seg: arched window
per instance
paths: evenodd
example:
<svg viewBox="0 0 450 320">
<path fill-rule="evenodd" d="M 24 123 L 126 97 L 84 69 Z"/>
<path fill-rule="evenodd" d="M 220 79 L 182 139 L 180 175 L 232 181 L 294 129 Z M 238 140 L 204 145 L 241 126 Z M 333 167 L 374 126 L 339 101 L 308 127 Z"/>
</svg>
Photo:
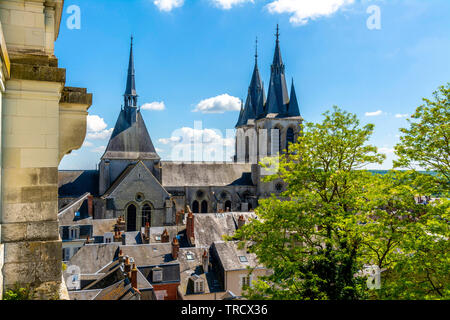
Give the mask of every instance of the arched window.
<svg viewBox="0 0 450 320">
<path fill-rule="evenodd" d="M 203 202 L 202 200 L 201 207 L 201 213 L 208 213 L 208 203 L 205 199 Z"/>
<path fill-rule="evenodd" d="M 199 202 L 196 200 L 195 200 L 192 205 L 192 209 L 193 213 L 199 213 Z"/>
<path fill-rule="evenodd" d="M 128 206 L 127 211 L 127 230 L 128 232 L 132 231 L 136 231 L 136 206 L 132 204 Z"/>
<path fill-rule="evenodd" d="M 151 225 L 151 213 L 152 209 L 150 205 L 146 203 L 142 209 L 142 227 L 145 227 L 147 222 Z"/>
<path fill-rule="evenodd" d="M 225 211 L 232 211 L 232 202 L 229 200 L 228 199 L 225 203 Z"/>
<path fill-rule="evenodd" d="M 286 135 L 286 148 L 287 152 L 289 149 L 289 145 L 290 143 L 294 143 L 295 136 L 294 131 L 292 128 L 288 128 Z"/>
<path fill-rule="evenodd" d="M 271 130 L 271 139 L 272 143 L 278 142 L 278 145 L 272 145 L 271 148 L 271 155 L 275 155 L 278 151 L 281 155 L 283 147 L 282 149 L 281 131 L 282 131 L 280 127 L 276 127 Z"/>
</svg>

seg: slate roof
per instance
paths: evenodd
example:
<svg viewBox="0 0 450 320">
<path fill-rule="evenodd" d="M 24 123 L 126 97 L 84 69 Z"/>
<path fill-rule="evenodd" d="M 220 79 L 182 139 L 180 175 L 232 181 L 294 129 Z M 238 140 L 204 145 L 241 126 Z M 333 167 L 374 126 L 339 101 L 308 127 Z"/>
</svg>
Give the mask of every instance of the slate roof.
<svg viewBox="0 0 450 320">
<path fill-rule="evenodd" d="M 89 193 L 95 197 L 99 196 L 99 172 L 96 170 L 88 170 L 68 171 L 58 171 L 58 191 L 59 197 L 79 197 L 85 194 L 85 193 Z"/>
<path fill-rule="evenodd" d="M 84 246 L 80 248 L 76 254 L 70 259 L 68 265 L 75 265 L 81 268 L 81 274 L 93 274 L 109 264 L 118 256 L 119 250 L 119 245 L 114 243 L 110 244 L 89 244 Z"/>
<path fill-rule="evenodd" d="M 162 168 L 162 185 L 165 187 L 179 187 L 200 186 L 204 187 L 209 186 L 225 186 L 236 185 L 253 186 L 253 183 L 251 179 L 251 164 L 229 163 L 215 164 L 217 163 L 189 163 L 167 162 L 161 162 Z"/>
<path fill-rule="evenodd" d="M 114 227 L 117 221 L 117 219 L 94 219 L 92 220 L 93 230 L 93 236 L 103 237 L 106 232 L 114 232 Z"/>
<path fill-rule="evenodd" d="M 216 252 L 217 256 L 221 263 L 225 271 L 242 270 L 249 268 L 263 268 L 263 266 L 258 262 L 256 254 L 250 253 L 247 252 L 246 248 L 240 249 L 238 247 L 238 242 L 230 241 L 227 242 L 223 241 L 215 241 L 211 249 Z M 248 262 L 243 262 L 239 260 L 240 255 L 246 258 Z"/>
<path fill-rule="evenodd" d="M 170 264 L 161 265 L 159 266 L 162 270 L 162 280 L 163 281 L 154 283 L 152 277 L 152 271 L 153 267 L 150 266 L 146 267 L 138 267 L 138 268 L 146 278 L 151 285 L 169 283 L 179 283 L 180 281 L 180 267 L 179 263 L 172 263 Z"/>
<path fill-rule="evenodd" d="M 156 243 L 154 244 L 130 245 L 119 246 L 124 256 L 128 255 L 130 257 L 134 258 L 134 261 L 138 267 L 147 266 L 153 266 L 167 264 L 177 262 L 172 259 L 172 250 L 171 243 Z"/>
<path fill-rule="evenodd" d="M 179 291 L 184 295 L 194 294 L 192 288 L 188 285 L 190 277 L 195 274 L 204 280 L 205 288 L 204 293 L 219 292 L 223 291 L 223 284 L 219 280 L 212 267 L 205 275 L 202 265 L 203 264 L 202 257 L 205 249 L 208 250 L 208 248 L 200 248 L 181 248 L 179 252 L 178 259 L 180 266 L 180 284 Z M 193 260 L 187 260 L 187 254 L 192 254 Z"/>
<path fill-rule="evenodd" d="M 246 221 L 257 216 L 253 213 L 246 213 L 242 212 L 232 213 L 228 213 L 214 214 L 194 214 L 194 230 L 196 246 L 203 247 L 209 247 L 214 241 L 223 241 L 223 235 L 232 236 L 237 229 L 239 216 L 243 215 Z"/>
<path fill-rule="evenodd" d="M 160 158 L 156 152 L 152 141 L 148 132 L 144 121 L 141 112 L 137 110 L 136 117 L 136 121 L 129 121 L 125 108 L 120 113 L 117 121 L 114 130 L 102 159 L 151 160 L 159 160 Z"/>
</svg>

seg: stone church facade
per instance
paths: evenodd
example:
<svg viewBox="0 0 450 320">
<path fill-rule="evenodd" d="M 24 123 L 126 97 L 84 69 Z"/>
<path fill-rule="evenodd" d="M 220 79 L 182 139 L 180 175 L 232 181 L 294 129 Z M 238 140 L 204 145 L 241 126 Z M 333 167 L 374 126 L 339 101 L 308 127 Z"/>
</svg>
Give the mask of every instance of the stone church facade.
<svg viewBox="0 0 450 320">
<path fill-rule="evenodd" d="M 278 29 L 267 99 L 259 70 L 256 53 L 254 70 L 245 105 L 242 107 L 236 127 L 236 154 L 233 162 L 223 163 L 188 162 L 184 163 L 162 161 L 157 153 L 143 119 L 138 103 L 138 96 L 136 91 L 133 43 L 131 45 L 126 90 L 124 96 L 124 104 L 120 111 L 115 127 L 105 152 L 101 158 L 98 170 L 86 171 L 59 171 L 59 205 L 60 209 L 89 192 L 93 197 L 93 219 L 111 219 L 121 216 L 125 218 L 127 231 L 138 231 L 148 223 L 152 226 L 176 225 L 176 213 L 189 205 L 194 213 L 211 213 L 223 211 L 250 211 L 258 205 L 258 199 L 283 191 L 282 182 L 261 183 L 262 172 L 258 162 L 267 156 L 273 156 L 289 148 L 289 143 L 294 142 L 299 133 L 302 120 L 293 83 L 289 96 L 285 76 L 285 66 L 282 60 Z"/>
</svg>

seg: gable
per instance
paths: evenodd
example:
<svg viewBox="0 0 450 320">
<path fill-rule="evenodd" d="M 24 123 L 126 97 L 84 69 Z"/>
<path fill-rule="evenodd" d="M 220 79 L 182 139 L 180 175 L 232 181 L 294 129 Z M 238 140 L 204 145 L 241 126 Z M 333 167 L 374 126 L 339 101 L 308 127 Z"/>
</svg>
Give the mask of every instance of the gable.
<svg viewBox="0 0 450 320">
<path fill-rule="evenodd" d="M 161 206 L 165 199 L 169 198 L 170 194 L 165 190 L 158 180 L 145 165 L 143 162 L 139 162 L 135 165 L 131 166 L 124 171 L 124 174 L 119 177 L 117 183 L 114 183 L 110 189 L 105 194 L 102 198 L 113 198 L 117 200 L 124 200 L 125 202 L 134 201 L 137 193 L 143 194 L 144 200 L 150 200 L 155 205 Z"/>
</svg>

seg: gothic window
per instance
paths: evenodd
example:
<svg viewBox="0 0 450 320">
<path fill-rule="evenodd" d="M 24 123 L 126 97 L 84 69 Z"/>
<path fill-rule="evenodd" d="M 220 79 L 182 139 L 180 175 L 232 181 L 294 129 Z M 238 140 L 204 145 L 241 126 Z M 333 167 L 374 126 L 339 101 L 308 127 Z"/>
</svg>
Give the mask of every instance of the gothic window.
<svg viewBox="0 0 450 320">
<path fill-rule="evenodd" d="M 294 130 L 292 128 L 288 128 L 286 135 L 286 148 L 287 152 L 289 149 L 289 145 L 290 143 L 294 143 Z"/>
<path fill-rule="evenodd" d="M 132 231 L 136 231 L 137 226 L 136 225 L 136 206 L 132 204 L 128 206 L 127 211 L 127 230 L 128 232 Z"/>
<path fill-rule="evenodd" d="M 202 200 L 201 207 L 201 213 L 208 213 L 208 203 L 205 199 L 203 202 Z"/>
<path fill-rule="evenodd" d="M 225 210 L 227 211 L 231 211 L 232 207 L 232 202 L 229 200 L 228 199 L 225 203 Z"/>
<path fill-rule="evenodd" d="M 196 200 L 195 200 L 192 205 L 192 209 L 193 213 L 199 213 L 199 202 Z"/>
<path fill-rule="evenodd" d="M 149 204 L 145 204 L 143 208 L 142 209 L 142 226 L 145 227 L 147 222 L 151 225 L 151 212 L 152 210 Z"/>
</svg>

